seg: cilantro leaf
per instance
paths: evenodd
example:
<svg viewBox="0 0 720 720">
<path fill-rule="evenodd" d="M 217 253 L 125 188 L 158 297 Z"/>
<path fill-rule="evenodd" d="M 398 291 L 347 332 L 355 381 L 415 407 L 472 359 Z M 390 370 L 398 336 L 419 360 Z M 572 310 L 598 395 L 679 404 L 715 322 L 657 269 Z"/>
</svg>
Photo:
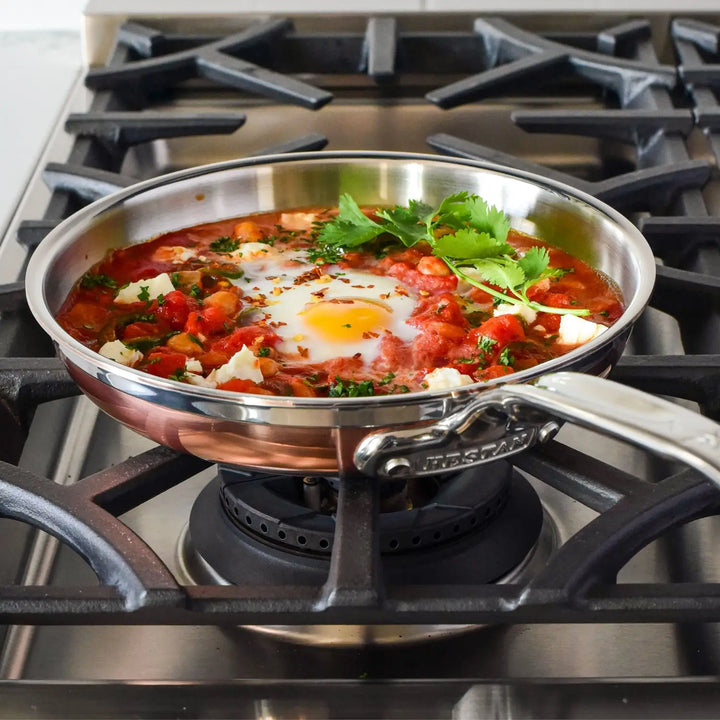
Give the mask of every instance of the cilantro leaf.
<svg viewBox="0 0 720 720">
<path fill-rule="evenodd" d="M 410 247 L 420 241 L 428 239 L 427 223 L 432 219 L 433 212 L 431 207 L 419 201 L 412 200 L 408 207 L 397 206 L 390 210 L 378 210 L 377 215 L 389 222 L 383 227 L 386 231 L 398 237 L 406 246 Z"/>
<path fill-rule="evenodd" d="M 479 231 L 488 233 L 498 240 L 503 242 L 507 237 L 510 228 L 510 222 L 508 217 L 500 210 L 494 206 L 490 206 L 481 198 L 477 196 L 471 196 L 466 203 L 469 214 L 469 218 L 468 222 L 470 226 Z"/>
<path fill-rule="evenodd" d="M 525 280 L 525 275 L 521 267 L 516 262 L 509 258 L 503 257 L 495 258 L 482 258 L 472 261 L 471 265 L 480 275 L 485 281 L 498 287 L 511 290 L 522 285 Z"/>
<path fill-rule="evenodd" d="M 542 278 L 549 262 L 549 254 L 547 249 L 534 246 L 526 252 L 526 254 L 518 260 L 518 264 L 524 272 L 526 278 L 526 282 L 530 283 Z"/>
<path fill-rule="evenodd" d="M 336 218 L 332 221 L 325 223 L 318 234 L 317 239 L 320 245 L 346 247 L 357 247 L 373 239 L 385 231 L 384 227 L 376 223 L 365 215 L 351 196 L 345 192 L 339 199 L 339 212 Z"/>
<path fill-rule="evenodd" d="M 471 214 L 467 205 L 467 201 L 470 196 L 467 191 L 463 191 L 451 195 L 445 198 L 439 206 L 436 214 L 437 218 L 435 222 L 438 225 L 444 225 L 456 229 L 463 227 L 469 221 Z"/>
<path fill-rule="evenodd" d="M 513 248 L 503 241 L 499 240 L 485 232 L 479 233 L 475 230 L 470 228 L 461 228 L 454 234 L 443 235 L 435 240 L 433 246 L 433 253 L 438 256 L 446 256 L 458 259 L 470 259 L 491 257 L 512 252 Z"/>
</svg>

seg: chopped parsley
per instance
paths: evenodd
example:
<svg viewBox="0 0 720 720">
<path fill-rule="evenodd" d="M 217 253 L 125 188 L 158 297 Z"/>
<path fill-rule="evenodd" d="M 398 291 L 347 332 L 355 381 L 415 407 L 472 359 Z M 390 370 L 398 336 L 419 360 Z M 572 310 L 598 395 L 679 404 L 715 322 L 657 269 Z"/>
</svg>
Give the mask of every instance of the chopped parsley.
<svg viewBox="0 0 720 720">
<path fill-rule="evenodd" d="M 174 287 L 176 287 L 176 288 L 181 284 L 179 272 L 173 272 L 170 277 L 171 277 L 171 281 Z"/>
<path fill-rule="evenodd" d="M 189 294 L 192 298 L 198 299 L 202 298 L 203 292 L 201 287 L 196 284 L 192 284 Z"/>
<path fill-rule="evenodd" d="M 150 299 L 149 286 L 140 286 L 140 290 L 137 295 L 138 300 L 145 302 L 149 302 Z"/>
<path fill-rule="evenodd" d="M 498 358 L 498 362 L 503 365 L 511 367 L 514 365 L 515 360 L 510 352 L 509 347 L 505 347 Z"/>
<path fill-rule="evenodd" d="M 180 381 L 186 378 L 187 374 L 184 368 L 179 368 L 172 372 L 168 377 L 173 380 Z"/>
<path fill-rule="evenodd" d="M 383 386 L 388 384 L 395 378 L 395 374 L 392 372 L 388 372 L 382 379 L 378 381 L 378 385 Z"/>
<path fill-rule="evenodd" d="M 270 352 L 270 348 L 266 347 L 261 347 L 257 350 L 256 355 L 258 357 L 265 357 L 269 356 Z"/>
<path fill-rule="evenodd" d="M 442 259 L 456 276 L 487 293 L 500 302 L 519 302 L 537 311 L 561 314 L 588 315 L 589 311 L 583 308 L 551 308 L 528 299 L 527 292 L 536 282 L 565 274 L 567 270 L 549 268 L 549 254 L 546 248 L 534 246 L 521 256 L 506 241 L 510 226 L 509 218 L 500 210 L 487 204 L 480 196 L 463 191 L 446 197 L 436 209 L 418 200 L 410 200 L 409 205 L 377 210 L 378 223 L 367 216 L 349 194 L 340 195 L 338 216 L 323 225 L 317 236 L 319 247 L 339 250 L 359 247 L 384 234 L 392 234 L 408 247 L 424 242 L 430 245 L 433 255 Z"/>
<path fill-rule="evenodd" d="M 188 333 L 188 337 L 193 343 L 199 345 L 197 346 L 203 347 L 203 344 L 201 340 L 196 336 L 194 334 Z"/>
<path fill-rule="evenodd" d="M 329 397 L 363 397 L 372 396 L 375 394 L 372 380 L 356 381 L 342 379 L 335 375 L 334 382 L 329 385 Z"/>
<path fill-rule="evenodd" d="M 318 264 L 324 263 L 331 264 L 336 264 L 341 260 L 344 254 L 340 248 L 335 247 L 322 243 L 321 243 L 314 247 L 306 248 L 307 258 L 310 262 Z"/>
<path fill-rule="evenodd" d="M 497 341 L 489 337 L 482 335 L 478 337 L 477 346 L 481 351 L 488 353 L 492 352 L 493 348 L 497 343 Z"/>
<path fill-rule="evenodd" d="M 209 247 L 211 251 L 218 253 L 231 253 L 238 249 L 240 245 L 240 241 L 232 239 L 228 236 L 223 236 L 210 243 Z"/>
<path fill-rule="evenodd" d="M 166 301 L 164 296 L 161 292 L 156 299 L 157 302 L 160 307 L 164 305 Z"/>
<path fill-rule="evenodd" d="M 92 289 L 98 287 L 105 287 L 113 289 L 117 287 L 116 281 L 112 278 L 105 274 L 95 274 L 88 272 L 81 277 L 80 286 L 85 289 Z"/>
</svg>

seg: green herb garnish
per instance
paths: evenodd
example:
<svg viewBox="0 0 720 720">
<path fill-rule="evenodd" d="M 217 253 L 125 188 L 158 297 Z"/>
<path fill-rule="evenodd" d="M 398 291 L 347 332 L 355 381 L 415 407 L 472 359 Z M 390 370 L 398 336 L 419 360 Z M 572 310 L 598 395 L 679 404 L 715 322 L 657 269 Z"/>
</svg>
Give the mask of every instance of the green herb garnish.
<svg viewBox="0 0 720 720">
<path fill-rule="evenodd" d="M 488 353 L 492 352 L 493 348 L 497 343 L 497 341 L 489 337 L 485 336 L 479 336 L 477 343 L 477 347 L 484 352 Z"/>
<path fill-rule="evenodd" d="M 200 299 L 202 296 L 203 292 L 202 290 L 197 284 L 193 284 L 189 292 L 189 295 L 196 299 Z"/>
<path fill-rule="evenodd" d="M 265 357 L 269 356 L 270 352 L 270 348 L 266 347 L 261 347 L 257 350 L 256 355 L 258 357 Z"/>
<path fill-rule="evenodd" d="M 530 300 L 526 293 L 532 285 L 546 278 L 555 278 L 567 273 L 566 269 L 550 269 L 547 249 L 533 246 L 521 258 L 506 241 L 510 226 L 508 216 L 476 195 L 462 192 L 446 197 L 436 209 L 419 201 L 411 200 L 406 208 L 401 206 L 376 211 L 379 223 L 367 217 L 349 194 L 343 194 L 339 200 L 339 214 L 331 221 L 326 222 L 318 232 L 317 239 L 320 247 L 339 250 L 358 247 L 386 233 L 393 235 L 408 247 L 424 241 L 429 244 L 434 255 L 442 259 L 456 276 L 483 290 L 500 302 L 523 304 L 537 311 L 561 314 L 588 315 L 588 309 L 552 308 Z"/>
<path fill-rule="evenodd" d="M 323 263 L 332 264 L 338 263 L 342 258 L 344 254 L 340 248 L 330 246 L 321 242 L 318 246 L 307 248 L 306 251 L 308 260 L 313 263 L 319 264 Z"/>
<path fill-rule="evenodd" d="M 395 378 L 395 374 L 392 372 L 388 372 L 382 379 L 378 381 L 378 385 L 383 386 L 388 384 Z"/>
<path fill-rule="evenodd" d="M 211 251 L 218 253 L 231 253 L 238 249 L 240 245 L 240 241 L 232 239 L 228 236 L 223 236 L 210 243 L 209 247 Z"/>
<path fill-rule="evenodd" d="M 178 368 L 169 375 L 169 379 L 180 381 L 184 379 L 187 375 L 184 368 Z"/>
<path fill-rule="evenodd" d="M 345 380 L 335 375 L 334 383 L 331 383 L 329 389 L 329 397 L 363 397 L 372 396 L 375 394 L 372 380 L 359 381 Z"/>
<path fill-rule="evenodd" d="M 511 367 L 514 365 L 515 360 L 510 352 L 509 347 L 505 347 L 498 358 L 498 362 L 503 365 Z"/>
<path fill-rule="evenodd" d="M 137 296 L 139 301 L 148 302 L 150 299 L 149 286 L 140 286 L 140 290 Z"/>
<path fill-rule="evenodd" d="M 113 289 L 117 287 L 116 281 L 112 278 L 105 274 L 95 274 L 88 272 L 81 277 L 80 286 L 85 289 L 90 289 L 98 287 L 105 287 Z"/>
</svg>

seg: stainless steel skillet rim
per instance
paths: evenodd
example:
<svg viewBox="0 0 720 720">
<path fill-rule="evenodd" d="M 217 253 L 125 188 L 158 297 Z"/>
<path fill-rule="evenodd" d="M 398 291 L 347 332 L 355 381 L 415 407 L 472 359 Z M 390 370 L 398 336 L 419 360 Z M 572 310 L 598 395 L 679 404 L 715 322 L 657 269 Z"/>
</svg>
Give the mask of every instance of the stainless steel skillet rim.
<svg viewBox="0 0 720 720">
<path fill-rule="evenodd" d="M 541 176 L 487 162 L 424 154 L 369 151 L 333 151 L 261 156 L 194 167 L 138 183 L 95 202 L 65 220 L 47 236 L 35 251 L 27 270 L 27 293 L 29 306 L 41 326 L 48 332 L 71 362 L 77 358 L 82 369 L 107 383 L 114 376 L 127 383 L 174 396 L 173 405 L 205 414 L 193 405 L 192 399 L 235 403 L 243 407 L 326 409 L 404 405 L 440 401 L 448 398 L 463 399 L 485 389 L 511 382 L 524 382 L 556 370 L 572 367 L 575 361 L 608 345 L 633 324 L 646 305 L 653 286 L 655 272 L 652 252 L 637 228 L 621 214 L 590 196 L 567 185 L 546 179 Z M 237 168 L 274 164 L 287 164 L 302 161 L 316 163 L 335 161 L 359 161 L 383 160 L 445 164 L 468 167 L 512 177 L 527 182 L 585 205 L 603 215 L 620 228 L 634 245 L 632 255 L 639 267 L 638 290 L 621 317 L 609 330 L 591 342 L 560 357 L 506 377 L 449 390 L 425 391 L 405 394 L 356 398 L 305 398 L 261 396 L 193 386 L 159 378 L 105 359 L 73 338 L 57 324 L 48 307 L 45 294 L 46 277 L 57 256 L 74 242 L 74 238 L 95 217 L 128 199 L 152 189 L 184 180 Z"/>
</svg>

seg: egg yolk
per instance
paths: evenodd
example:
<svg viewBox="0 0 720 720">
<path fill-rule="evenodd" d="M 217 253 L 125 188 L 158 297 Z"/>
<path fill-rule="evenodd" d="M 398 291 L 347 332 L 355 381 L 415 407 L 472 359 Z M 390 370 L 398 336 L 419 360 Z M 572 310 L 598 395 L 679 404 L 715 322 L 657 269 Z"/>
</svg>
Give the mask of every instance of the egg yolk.
<svg viewBox="0 0 720 720">
<path fill-rule="evenodd" d="M 381 303 L 369 301 L 352 299 L 343 299 L 338 301 L 323 301 L 311 304 L 301 314 L 305 325 L 312 329 L 318 337 L 331 342 L 345 342 L 361 340 L 365 337 L 365 333 L 375 333 L 382 332 L 391 322 L 391 311 Z"/>
</svg>

